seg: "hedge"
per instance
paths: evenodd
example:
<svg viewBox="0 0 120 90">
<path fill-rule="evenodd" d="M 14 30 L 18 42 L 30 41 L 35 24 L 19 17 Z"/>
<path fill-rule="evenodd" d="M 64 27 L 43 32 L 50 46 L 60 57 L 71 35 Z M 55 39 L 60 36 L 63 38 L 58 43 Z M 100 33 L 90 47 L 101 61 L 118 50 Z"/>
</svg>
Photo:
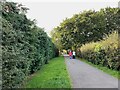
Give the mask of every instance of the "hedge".
<svg viewBox="0 0 120 90">
<path fill-rule="evenodd" d="M 2 71 L 3 75 L 2 80 L 2 87 L 3 89 L 8 88 L 19 88 L 26 79 L 28 75 L 32 74 L 33 73 L 40 69 L 44 64 L 47 64 L 50 59 L 59 55 L 58 52 L 58 50 L 46 33 L 45 31 L 44 33 L 44 29 L 37 27 L 34 22 L 28 19 L 25 14 L 21 14 L 20 12 L 17 12 L 17 4 L 12 2 L 6 2 L 3 4 L 2 17 L 2 57 Z M 5 10 L 6 5 L 8 5 L 11 11 L 7 12 Z"/>
<path fill-rule="evenodd" d="M 118 40 L 118 32 L 113 32 L 115 33 L 110 34 L 107 38 L 98 42 L 89 43 L 84 45 L 80 48 L 81 52 L 81 54 L 80 54 L 82 58 L 83 58 L 94 64 L 104 66 L 109 68 L 110 69 L 118 70 L 119 71 L 120 69 L 119 56 Z"/>
</svg>

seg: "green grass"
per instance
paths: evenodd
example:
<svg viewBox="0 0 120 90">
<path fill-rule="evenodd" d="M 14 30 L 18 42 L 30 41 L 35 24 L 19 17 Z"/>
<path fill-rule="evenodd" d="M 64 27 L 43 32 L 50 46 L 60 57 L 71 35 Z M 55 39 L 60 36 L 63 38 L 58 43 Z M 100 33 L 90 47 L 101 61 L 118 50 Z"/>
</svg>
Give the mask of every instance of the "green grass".
<svg viewBox="0 0 120 90">
<path fill-rule="evenodd" d="M 99 65 L 96 65 L 84 59 L 79 59 L 82 61 L 87 63 L 92 66 L 97 68 L 110 75 L 116 78 L 120 79 L 120 77 L 118 73 L 118 71 L 109 69 L 109 68 Z"/>
<path fill-rule="evenodd" d="M 42 70 L 40 70 L 36 73 L 30 76 L 30 77 L 27 81 L 24 87 L 27 88 L 71 88 L 71 85 L 69 76 L 67 72 L 65 63 L 64 58 L 65 57 L 60 56 L 62 57 L 53 58 L 55 59 L 50 60 L 49 64 L 44 65 L 41 69 Z"/>
</svg>

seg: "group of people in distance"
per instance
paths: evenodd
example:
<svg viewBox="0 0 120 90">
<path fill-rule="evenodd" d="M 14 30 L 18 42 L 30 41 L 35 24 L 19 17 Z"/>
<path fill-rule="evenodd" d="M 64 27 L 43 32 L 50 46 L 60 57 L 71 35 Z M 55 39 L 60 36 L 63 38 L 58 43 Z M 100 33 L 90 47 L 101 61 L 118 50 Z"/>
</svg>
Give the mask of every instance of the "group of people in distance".
<svg viewBox="0 0 120 90">
<path fill-rule="evenodd" d="M 75 51 L 72 52 L 70 49 L 69 54 L 70 59 L 75 59 Z"/>
</svg>

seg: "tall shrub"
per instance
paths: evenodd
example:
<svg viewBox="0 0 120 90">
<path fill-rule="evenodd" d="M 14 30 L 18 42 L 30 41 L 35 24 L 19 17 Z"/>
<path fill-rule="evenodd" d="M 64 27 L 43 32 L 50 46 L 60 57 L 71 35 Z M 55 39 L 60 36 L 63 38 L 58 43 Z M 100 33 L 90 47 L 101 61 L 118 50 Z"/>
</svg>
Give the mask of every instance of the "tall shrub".
<svg viewBox="0 0 120 90">
<path fill-rule="evenodd" d="M 2 71 L 3 75 L 2 80 L 2 87 L 5 88 L 16 88 L 20 87 L 22 83 L 23 83 L 27 76 L 35 72 L 41 68 L 41 66 L 49 62 L 48 61 L 48 60 L 56 56 L 56 48 L 44 30 L 44 29 L 37 27 L 35 23 L 27 18 L 25 14 L 25 13 L 27 9 L 28 8 L 22 7 L 21 3 L 20 5 L 16 3 L 10 2 L 6 2 L 2 4 L 3 9 L 2 12 L 2 53 Z M 23 12 L 20 11 L 22 10 Z"/>
</svg>

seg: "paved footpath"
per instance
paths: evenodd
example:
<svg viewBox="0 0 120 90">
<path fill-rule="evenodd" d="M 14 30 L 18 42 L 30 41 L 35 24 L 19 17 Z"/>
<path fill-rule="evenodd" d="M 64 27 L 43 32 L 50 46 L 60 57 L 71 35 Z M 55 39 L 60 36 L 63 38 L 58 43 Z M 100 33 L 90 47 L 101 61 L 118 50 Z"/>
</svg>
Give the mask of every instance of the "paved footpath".
<svg viewBox="0 0 120 90">
<path fill-rule="evenodd" d="M 98 70 L 98 69 L 83 62 L 79 60 L 75 59 L 69 59 L 69 57 L 67 56 L 63 56 L 65 57 L 65 61 L 67 66 L 68 72 L 69 72 L 72 83 L 72 88 L 118 88 L 118 79 L 115 78 L 105 73 L 100 70 Z"/>
</svg>

